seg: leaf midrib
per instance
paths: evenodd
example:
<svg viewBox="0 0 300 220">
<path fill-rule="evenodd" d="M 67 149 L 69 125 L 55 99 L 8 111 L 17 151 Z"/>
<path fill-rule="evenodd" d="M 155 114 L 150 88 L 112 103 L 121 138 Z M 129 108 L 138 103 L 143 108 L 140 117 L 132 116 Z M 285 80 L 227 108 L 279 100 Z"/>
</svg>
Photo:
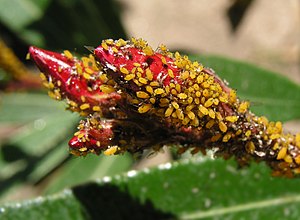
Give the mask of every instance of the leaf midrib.
<svg viewBox="0 0 300 220">
<path fill-rule="evenodd" d="M 244 203 L 244 204 L 227 207 L 212 209 L 211 209 L 207 211 L 200 210 L 202 211 L 193 212 L 186 214 L 181 214 L 178 219 L 182 220 L 199 219 L 218 216 L 227 214 L 231 214 L 244 211 L 248 211 L 254 209 L 260 209 L 265 208 L 282 205 L 284 204 L 300 202 L 300 195 L 294 195 L 292 196 L 287 196 L 275 198 L 267 200 L 250 202 L 251 203 Z"/>
</svg>

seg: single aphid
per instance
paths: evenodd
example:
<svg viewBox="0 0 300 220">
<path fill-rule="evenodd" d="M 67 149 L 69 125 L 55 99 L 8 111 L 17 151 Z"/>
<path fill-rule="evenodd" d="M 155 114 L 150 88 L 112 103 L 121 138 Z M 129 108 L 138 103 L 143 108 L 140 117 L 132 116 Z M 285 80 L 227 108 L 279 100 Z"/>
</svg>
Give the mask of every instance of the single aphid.
<svg viewBox="0 0 300 220">
<path fill-rule="evenodd" d="M 213 149 L 216 155 L 227 159 L 233 156 L 241 167 L 247 165 L 252 161 L 265 161 L 272 169 L 274 175 L 284 175 L 290 177 L 300 173 L 300 135 L 283 134 L 281 122 L 270 122 L 264 117 L 258 117 L 249 111 L 249 102 L 241 101 L 237 98 L 236 92 L 225 83 L 210 69 L 197 62 L 189 60 L 187 56 L 182 56 L 178 52 L 172 53 L 163 45 L 154 51 L 145 40 L 133 38 L 129 41 L 122 40 L 104 40 L 99 47 L 92 50 L 94 56 L 84 57 L 80 60 L 67 51 L 62 54 L 58 54 L 33 47 L 29 50 L 31 57 L 44 74 L 42 76 L 45 86 L 49 88 L 49 96 L 58 99 L 66 98 L 70 109 L 88 115 L 85 121 L 81 121 L 78 127 L 79 130 L 69 142 L 71 153 L 78 155 L 85 155 L 89 153 L 111 155 L 126 152 L 136 153 L 148 149 L 159 150 L 165 145 L 178 146 L 178 154 L 190 149 L 193 154 L 201 151 L 204 155 L 207 150 Z"/>
</svg>

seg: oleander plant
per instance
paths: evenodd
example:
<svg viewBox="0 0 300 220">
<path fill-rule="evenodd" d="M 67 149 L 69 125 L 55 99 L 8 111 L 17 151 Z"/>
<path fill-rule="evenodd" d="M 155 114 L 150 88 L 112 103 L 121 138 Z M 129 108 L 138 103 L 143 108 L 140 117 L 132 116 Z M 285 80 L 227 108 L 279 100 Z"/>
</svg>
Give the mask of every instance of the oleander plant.
<svg viewBox="0 0 300 220">
<path fill-rule="evenodd" d="M 108 28 L 97 37 L 91 30 L 90 44 L 83 41 L 70 42 L 59 36 L 45 42 L 32 40 L 39 36 L 48 36 L 44 25 L 53 22 L 32 23 L 31 30 L 40 31 L 40 35 L 29 34 L 27 25 L 8 25 L 14 33 L 18 33 L 26 43 L 26 59 L 17 57 L 12 47 L 7 45 L 4 40 L 0 41 L 0 62 L 1 90 L 0 123 L 3 135 L 0 147 L 0 219 L 138 219 L 299 219 L 300 211 L 300 133 L 293 134 L 284 130 L 283 122 L 300 118 L 300 86 L 277 73 L 243 62 L 217 56 L 170 51 L 164 43 L 153 49 L 143 38 L 127 37 L 112 6 L 112 1 L 107 1 L 104 12 L 101 4 L 93 7 L 101 12 L 102 22 Z M 150 168 L 136 169 L 136 165 L 157 155 L 155 154 L 171 154 L 170 162 Z M 88 6 L 83 3 L 66 4 L 66 2 L 48 5 L 48 13 L 57 15 L 57 10 L 68 11 Z M 69 26 L 75 18 L 72 13 L 64 13 L 63 18 Z M 32 190 L 31 199 L 12 199 L 14 194 L 20 197 Z M 74 27 L 63 31 L 77 35 L 80 31 Z M 91 17 L 88 13 L 81 9 L 82 16 Z M 114 28 L 109 29 L 112 19 L 115 23 Z M 37 7 L 42 10 L 44 6 L 40 3 Z M 69 49 L 76 44 L 77 50 Z M 87 28 L 85 36 L 90 36 Z"/>
</svg>

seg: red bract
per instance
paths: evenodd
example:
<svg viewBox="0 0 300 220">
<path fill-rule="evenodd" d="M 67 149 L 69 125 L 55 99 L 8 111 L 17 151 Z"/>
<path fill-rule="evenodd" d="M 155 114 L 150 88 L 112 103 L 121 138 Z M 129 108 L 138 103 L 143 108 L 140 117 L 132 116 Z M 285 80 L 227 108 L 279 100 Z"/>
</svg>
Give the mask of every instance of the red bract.
<svg viewBox="0 0 300 220">
<path fill-rule="evenodd" d="M 270 122 L 264 117 L 258 117 L 249 111 L 249 103 L 241 101 L 236 97 L 236 92 L 230 88 L 209 68 L 204 68 L 200 63 L 189 60 L 187 56 L 182 56 L 177 52 L 171 54 L 163 44 L 155 51 L 143 40 L 134 38 L 130 41 L 105 39 L 94 51 L 95 61 L 93 56 L 83 57 L 80 61 L 68 52 L 59 54 L 31 47 L 30 52 L 32 58 L 49 79 L 46 85 L 50 90 L 50 95 L 56 97 L 66 97 L 71 109 L 88 115 L 85 121 L 81 121 L 78 127 L 79 130 L 69 142 L 71 153 L 78 155 L 85 155 L 89 153 L 112 155 L 127 152 L 134 153 L 149 149 L 157 151 L 165 145 L 178 146 L 178 153 L 182 153 L 189 148 L 193 154 L 199 151 L 205 154 L 207 150 L 214 150 L 216 156 L 221 156 L 226 159 L 232 157 L 236 159 L 240 166 L 248 165 L 250 161 L 265 161 L 273 170 L 273 175 L 284 175 L 290 177 L 300 172 L 300 135 L 283 134 L 281 122 Z"/>
</svg>

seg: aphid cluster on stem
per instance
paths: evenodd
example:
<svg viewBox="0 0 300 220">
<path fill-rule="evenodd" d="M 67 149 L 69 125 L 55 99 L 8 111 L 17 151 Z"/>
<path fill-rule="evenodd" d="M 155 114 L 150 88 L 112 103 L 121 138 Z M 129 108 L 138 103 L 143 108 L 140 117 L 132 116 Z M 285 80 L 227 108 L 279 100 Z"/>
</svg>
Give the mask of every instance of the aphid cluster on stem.
<svg viewBox="0 0 300 220">
<path fill-rule="evenodd" d="M 300 135 L 283 134 L 281 122 L 270 122 L 264 117 L 258 117 L 249 111 L 249 102 L 237 99 L 236 91 L 230 88 L 210 69 L 195 61 L 189 60 L 188 56 L 182 56 L 178 52 L 172 53 L 163 44 L 154 51 L 145 40 L 132 38 L 130 41 L 109 39 L 102 41 L 101 45 L 94 49 L 92 55 L 79 59 L 75 57 L 68 51 L 60 54 L 33 47 L 29 49 L 31 57 L 43 73 L 41 74 L 44 84 L 49 90 L 49 96 L 57 100 L 66 99 L 70 110 L 78 112 L 87 118 L 79 123 L 78 130 L 69 143 L 72 154 L 79 155 L 90 153 L 100 154 L 102 152 L 107 155 L 118 154 L 128 151 L 132 153 L 139 152 L 150 148 L 156 151 L 166 145 L 178 145 L 178 153 L 182 153 L 188 149 L 193 153 L 201 152 L 205 154 L 207 150 L 214 149 L 216 156 L 221 156 L 225 158 L 235 157 L 240 166 L 248 165 L 250 161 L 265 161 L 273 170 L 273 175 L 283 175 L 291 177 L 300 172 Z"/>
</svg>

